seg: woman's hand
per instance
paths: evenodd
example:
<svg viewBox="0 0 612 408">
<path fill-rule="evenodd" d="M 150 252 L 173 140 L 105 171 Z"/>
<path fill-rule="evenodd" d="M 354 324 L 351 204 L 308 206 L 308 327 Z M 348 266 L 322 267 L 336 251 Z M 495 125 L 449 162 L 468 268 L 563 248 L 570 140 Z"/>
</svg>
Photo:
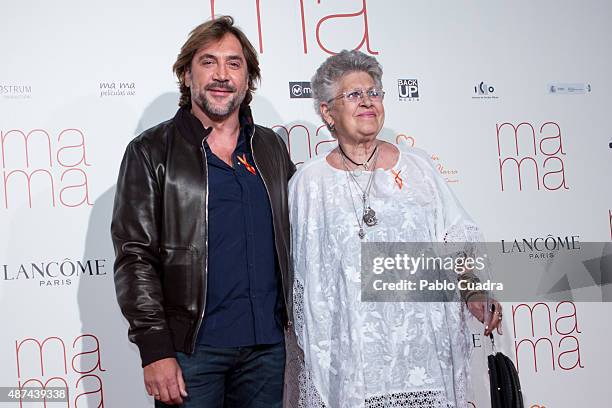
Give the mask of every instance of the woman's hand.
<svg viewBox="0 0 612 408">
<path fill-rule="evenodd" d="M 476 295 L 470 298 L 466 303 L 469 311 L 481 322 L 485 325 L 484 335 L 487 336 L 491 334 L 494 329 L 498 328 L 498 333 L 502 335 L 501 324 L 503 315 L 502 310 L 502 306 L 496 301 L 492 299 L 483 299 Z"/>
</svg>

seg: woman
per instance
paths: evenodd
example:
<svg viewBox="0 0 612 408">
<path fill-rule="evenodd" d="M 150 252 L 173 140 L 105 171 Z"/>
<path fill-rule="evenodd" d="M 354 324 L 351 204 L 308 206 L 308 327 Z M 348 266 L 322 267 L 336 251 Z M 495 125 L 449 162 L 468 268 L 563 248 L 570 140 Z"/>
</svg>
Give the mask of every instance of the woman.
<svg viewBox="0 0 612 408">
<path fill-rule="evenodd" d="M 297 343 L 304 355 L 299 376 L 299 407 L 465 407 L 470 347 L 463 302 L 432 303 L 361 302 L 360 260 L 361 242 L 402 242 L 477 241 L 480 233 L 423 152 L 398 148 L 377 138 L 383 126 L 385 116 L 382 85 L 382 69 L 375 59 L 360 52 L 346 50 L 329 58 L 320 66 L 312 80 L 312 86 L 316 107 L 339 146 L 327 155 L 305 163 L 290 181 L 289 192 L 294 274 L 294 315 Z M 495 301 L 496 313 L 487 313 L 490 302 L 473 297 L 468 304 L 469 310 L 481 321 L 487 320 L 485 334 L 489 334 L 501 322 L 501 307 Z"/>
</svg>

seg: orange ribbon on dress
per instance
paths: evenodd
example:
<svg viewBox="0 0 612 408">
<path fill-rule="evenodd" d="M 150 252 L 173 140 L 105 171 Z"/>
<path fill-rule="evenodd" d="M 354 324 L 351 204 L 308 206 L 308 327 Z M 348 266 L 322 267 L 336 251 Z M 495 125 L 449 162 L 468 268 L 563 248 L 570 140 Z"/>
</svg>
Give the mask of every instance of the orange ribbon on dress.
<svg viewBox="0 0 612 408">
<path fill-rule="evenodd" d="M 402 189 L 403 185 L 403 180 L 400 175 L 401 171 L 402 170 L 397 171 L 397 172 L 392 169 L 391 171 L 394 176 L 394 180 L 395 182 L 398 186 L 400 190 Z"/>
<path fill-rule="evenodd" d="M 242 156 L 237 156 L 237 158 L 241 164 L 242 163 L 245 167 L 246 169 L 254 175 L 256 175 L 256 171 L 254 167 L 255 166 L 253 166 L 247 162 L 246 155 L 247 154 L 243 153 Z"/>
</svg>

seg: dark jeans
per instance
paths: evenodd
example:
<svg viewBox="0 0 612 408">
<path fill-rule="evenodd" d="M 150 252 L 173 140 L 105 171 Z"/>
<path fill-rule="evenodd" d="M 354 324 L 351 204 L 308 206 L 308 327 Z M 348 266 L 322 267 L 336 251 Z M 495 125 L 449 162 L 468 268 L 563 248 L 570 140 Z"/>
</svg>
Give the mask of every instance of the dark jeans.
<svg viewBox="0 0 612 408">
<path fill-rule="evenodd" d="M 284 341 L 274 345 L 260 345 L 247 347 L 229 348 L 220 348 L 201 345 L 197 345 L 192 355 L 177 352 L 177 359 L 181 367 L 189 396 L 185 399 L 180 408 L 281 408 L 284 378 L 285 358 L 285 352 Z M 164 404 L 156 400 L 155 408 L 176 407 Z"/>
</svg>

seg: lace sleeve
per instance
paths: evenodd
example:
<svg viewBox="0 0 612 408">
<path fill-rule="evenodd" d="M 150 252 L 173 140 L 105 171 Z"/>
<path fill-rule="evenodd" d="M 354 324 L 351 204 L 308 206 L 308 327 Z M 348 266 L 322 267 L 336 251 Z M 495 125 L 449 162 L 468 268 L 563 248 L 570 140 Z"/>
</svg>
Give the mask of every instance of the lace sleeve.
<svg viewBox="0 0 612 408">
<path fill-rule="evenodd" d="M 286 335 L 286 341 L 287 363 L 285 373 L 285 381 L 284 404 L 284 408 L 326 408 L 313 383 L 310 372 L 305 367 L 301 342 L 296 333 L 303 333 L 304 314 L 303 304 L 304 288 L 301 282 L 295 278 L 293 292 L 293 306 L 295 330 L 287 330 Z"/>
<path fill-rule="evenodd" d="M 462 300 L 467 302 L 472 297 L 477 295 L 486 298 L 491 294 L 483 290 L 475 289 L 477 283 L 490 278 L 490 266 L 486 252 L 486 246 L 483 241 L 484 240 L 479 228 L 470 221 L 461 219 L 447 228 L 443 238 L 443 242 L 454 247 L 455 256 L 474 260 L 479 259 L 485 268 L 479 268 L 466 269 L 466 271 L 458 275 L 458 281 L 463 281 L 468 283 L 461 286 L 468 288 L 460 290 Z"/>
</svg>

